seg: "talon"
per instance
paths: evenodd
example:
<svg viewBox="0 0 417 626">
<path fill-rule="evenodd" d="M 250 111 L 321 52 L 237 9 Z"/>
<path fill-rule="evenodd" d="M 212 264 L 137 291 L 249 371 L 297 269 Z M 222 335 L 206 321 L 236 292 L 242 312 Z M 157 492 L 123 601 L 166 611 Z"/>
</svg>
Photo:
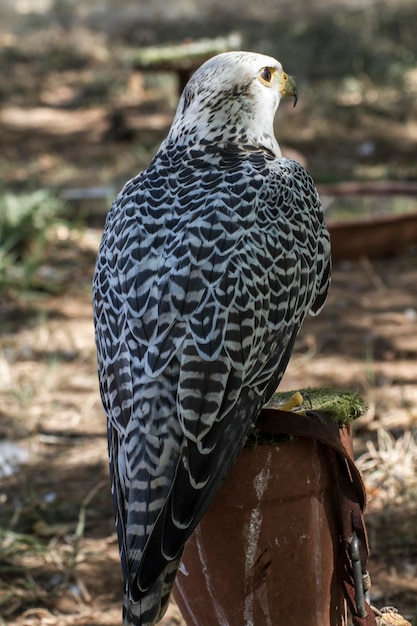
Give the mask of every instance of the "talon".
<svg viewBox="0 0 417 626">
<path fill-rule="evenodd" d="M 304 410 L 304 401 L 303 396 L 300 391 L 297 391 L 279 408 L 284 411 L 295 411 L 299 412 Z"/>
</svg>

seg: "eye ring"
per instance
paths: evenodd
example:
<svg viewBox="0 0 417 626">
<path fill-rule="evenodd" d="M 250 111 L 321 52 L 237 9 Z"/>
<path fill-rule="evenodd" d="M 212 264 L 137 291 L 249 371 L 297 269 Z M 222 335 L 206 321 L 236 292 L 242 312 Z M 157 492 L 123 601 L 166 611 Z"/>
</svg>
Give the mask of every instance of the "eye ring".
<svg viewBox="0 0 417 626">
<path fill-rule="evenodd" d="M 262 69 L 260 73 L 260 77 L 263 82 L 267 84 L 270 84 L 272 80 L 272 76 L 273 76 L 271 69 L 267 67 L 266 67 Z"/>
</svg>

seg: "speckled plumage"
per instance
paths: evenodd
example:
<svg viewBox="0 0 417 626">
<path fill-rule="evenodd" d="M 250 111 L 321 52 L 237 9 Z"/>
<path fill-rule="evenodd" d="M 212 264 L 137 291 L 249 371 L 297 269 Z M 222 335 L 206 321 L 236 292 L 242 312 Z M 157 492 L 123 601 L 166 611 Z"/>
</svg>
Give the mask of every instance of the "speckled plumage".
<svg viewBox="0 0 417 626">
<path fill-rule="evenodd" d="M 311 178 L 297 162 L 282 157 L 273 132 L 273 119 L 281 95 L 287 95 L 281 64 L 271 58 L 250 53 L 228 53 L 213 58 L 198 70 L 184 91 L 171 131 L 146 171 L 127 183 L 113 204 L 106 223 L 94 277 L 94 306 L 101 396 L 108 419 L 108 437 L 114 504 L 125 587 L 124 624 L 150 626 L 162 618 L 184 545 L 233 464 L 261 408 L 275 390 L 285 370 L 298 331 L 307 312 L 317 313 L 325 301 L 330 273 L 329 241 L 318 196 Z M 272 75 L 271 82 L 263 80 L 265 67 Z"/>
</svg>

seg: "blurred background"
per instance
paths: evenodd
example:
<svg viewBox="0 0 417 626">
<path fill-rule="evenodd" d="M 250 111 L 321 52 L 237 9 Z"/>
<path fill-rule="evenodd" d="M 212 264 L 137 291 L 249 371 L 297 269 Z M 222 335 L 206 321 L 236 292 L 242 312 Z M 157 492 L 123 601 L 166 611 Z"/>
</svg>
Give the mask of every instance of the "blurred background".
<svg viewBox="0 0 417 626">
<path fill-rule="evenodd" d="M 168 131 L 183 83 L 203 60 L 227 48 L 253 50 L 275 56 L 296 79 L 300 96 L 296 109 L 282 102 L 276 121 L 276 132 L 284 153 L 300 161 L 314 177 L 323 198 L 334 243 L 334 278 L 324 313 L 304 324 L 281 389 L 327 386 L 349 389 L 365 398 L 368 409 L 354 425 L 355 453 L 370 495 L 367 520 L 372 552 L 373 604 L 393 604 L 416 626 L 417 618 L 417 70 L 416 6 L 414 1 L 271 0 L 219 2 L 215 0 L 107 0 L 0 0 L 0 623 L 12 626 L 76 624 L 94 626 L 120 624 L 121 579 L 109 489 L 104 418 L 98 393 L 91 308 L 91 278 L 105 216 L 113 198 L 124 182 L 147 165 Z M 162 624 L 183 624 L 177 609 L 172 604 Z"/>
</svg>

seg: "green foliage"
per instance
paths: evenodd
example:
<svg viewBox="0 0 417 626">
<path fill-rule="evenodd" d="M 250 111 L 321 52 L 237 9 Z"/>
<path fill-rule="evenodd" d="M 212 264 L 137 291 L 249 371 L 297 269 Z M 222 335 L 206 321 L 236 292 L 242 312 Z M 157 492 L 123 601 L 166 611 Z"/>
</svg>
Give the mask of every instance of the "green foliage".
<svg viewBox="0 0 417 626">
<path fill-rule="evenodd" d="M 304 402 L 301 408 L 307 411 L 311 410 L 325 413 L 334 420 L 339 427 L 350 423 L 364 414 L 367 408 L 364 400 L 355 393 L 343 390 L 323 387 L 324 388 L 308 388 L 299 390 L 303 398 Z M 268 406 L 275 408 L 280 408 L 285 403 L 294 395 L 293 391 L 275 393 Z"/>
<path fill-rule="evenodd" d="M 281 409 L 299 392 L 304 403 L 295 410 L 305 412 L 310 410 L 323 413 L 327 415 L 340 427 L 350 424 L 365 413 L 367 407 L 365 401 L 355 393 L 339 389 L 327 388 L 308 388 L 295 391 L 281 392 L 276 392 L 266 407 L 271 408 Z M 246 446 L 253 447 L 262 444 L 274 444 L 294 440 L 293 436 L 271 433 L 256 428 L 256 425 L 254 431 L 249 435 Z"/>
<path fill-rule="evenodd" d="M 47 238 L 47 234 L 50 227 L 58 218 L 63 205 L 62 201 L 47 190 L 40 190 L 35 192 L 19 195 L 8 193 L 0 196 L 0 292 L 12 289 L 23 289 L 31 287 L 33 277 L 40 265 Z"/>
</svg>

